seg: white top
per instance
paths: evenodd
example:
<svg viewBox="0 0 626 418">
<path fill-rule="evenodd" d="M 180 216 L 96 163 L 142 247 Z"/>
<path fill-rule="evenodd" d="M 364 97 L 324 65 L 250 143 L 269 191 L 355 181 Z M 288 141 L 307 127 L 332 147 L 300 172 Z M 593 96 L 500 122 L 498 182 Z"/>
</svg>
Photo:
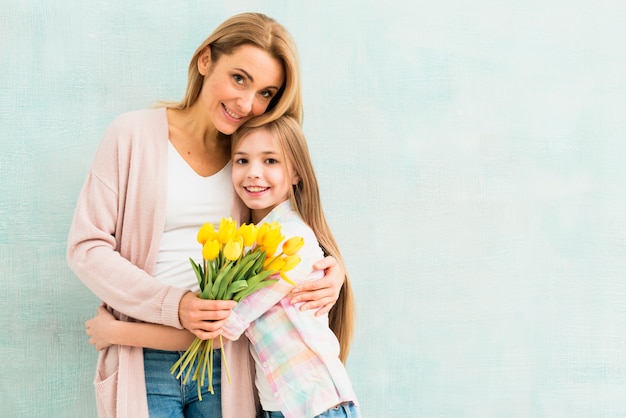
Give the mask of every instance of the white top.
<svg viewBox="0 0 626 418">
<path fill-rule="evenodd" d="M 200 290 L 189 260 L 190 256 L 197 262 L 201 261 L 201 246 L 197 241 L 198 229 L 206 222 L 213 223 L 217 229 L 222 218 L 230 215 L 234 194 L 231 176 L 232 166 L 231 162 L 213 176 L 202 177 L 193 170 L 169 141 L 168 143 L 168 174 L 166 220 L 164 231 L 153 276 L 163 283 L 196 291 Z"/>
</svg>

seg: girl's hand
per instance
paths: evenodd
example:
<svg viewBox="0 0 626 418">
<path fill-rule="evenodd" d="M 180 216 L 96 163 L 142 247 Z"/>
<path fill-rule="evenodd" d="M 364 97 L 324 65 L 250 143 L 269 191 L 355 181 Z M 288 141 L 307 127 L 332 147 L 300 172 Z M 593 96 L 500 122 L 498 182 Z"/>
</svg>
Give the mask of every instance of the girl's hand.
<svg viewBox="0 0 626 418">
<path fill-rule="evenodd" d="M 98 312 L 96 316 L 85 323 L 86 329 L 86 333 L 90 338 L 89 343 L 96 346 L 96 349 L 99 351 L 112 345 L 111 338 L 112 329 L 117 321 L 117 319 L 106 309 L 105 305 L 98 307 Z"/>
<path fill-rule="evenodd" d="M 208 300 L 202 299 L 192 292 L 188 292 L 183 296 L 179 305 L 179 318 L 182 326 L 191 332 L 199 338 L 205 340 L 219 336 L 222 332 L 221 330 L 232 309 L 236 306 L 236 302 L 232 301 L 214 300 Z"/>
<path fill-rule="evenodd" d="M 291 303 L 305 302 L 300 308 L 300 310 L 317 309 L 315 315 L 320 316 L 329 312 L 334 305 L 338 298 L 345 279 L 345 274 L 343 270 L 332 256 L 327 256 L 322 260 L 314 264 L 313 268 L 317 270 L 324 270 L 324 277 L 320 279 L 310 281 L 300 284 L 293 289 L 291 293 Z"/>
</svg>

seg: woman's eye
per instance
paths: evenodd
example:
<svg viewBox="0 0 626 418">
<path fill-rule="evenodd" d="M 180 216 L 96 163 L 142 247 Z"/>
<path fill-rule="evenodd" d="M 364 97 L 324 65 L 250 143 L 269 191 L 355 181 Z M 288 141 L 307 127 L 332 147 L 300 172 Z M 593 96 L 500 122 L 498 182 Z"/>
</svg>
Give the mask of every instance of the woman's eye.
<svg viewBox="0 0 626 418">
<path fill-rule="evenodd" d="M 241 164 L 239 165 L 247 163 L 247 160 L 242 158 L 238 159 L 236 159 L 235 162 L 237 164 Z"/>
<path fill-rule="evenodd" d="M 244 79 L 241 75 L 237 74 L 236 73 L 233 77 L 235 82 L 238 84 L 243 84 L 244 80 Z"/>
<path fill-rule="evenodd" d="M 260 93 L 263 98 L 267 99 L 271 99 L 273 97 L 273 93 L 271 91 L 265 90 L 267 91 L 263 91 Z"/>
<path fill-rule="evenodd" d="M 266 158 L 266 163 L 269 164 L 276 164 L 279 162 L 275 159 L 271 158 L 267 159 Z"/>
</svg>

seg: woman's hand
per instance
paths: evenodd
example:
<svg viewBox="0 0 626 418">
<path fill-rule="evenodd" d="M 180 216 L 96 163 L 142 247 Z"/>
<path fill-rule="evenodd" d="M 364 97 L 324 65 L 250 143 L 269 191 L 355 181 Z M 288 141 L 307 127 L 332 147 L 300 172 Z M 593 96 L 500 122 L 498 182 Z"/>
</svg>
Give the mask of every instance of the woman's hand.
<svg viewBox="0 0 626 418">
<path fill-rule="evenodd" d="M 236 306 L 236 302 L 232 301 L 214 300 L 209 300 L 201 299 L 196 293 L 188 292 L 183 297 L 179 305 L 179 318 L 182 326 L 191 332 L 199 338 L 203 340 L 214 338 L 221 334 L 221 330 L 232 309 Z"/>
<path fill-rule="evenodd" d="M 328 313 L 334 305 L 338 298 L 345 279 L 345 273 L 341 267 L 332 256 L 327 256 L 322 260 L 314 264 L 313 268 L 317 270 L 324 270 L 324 277 L 320 279 L 310 281 L 300 284 L 293 289 L 291 293 L 291 303 L 305 302 L 300 308 L 300 310 L 317 309 L 315 315 L 318 316 Z"/>
<path fill-rule="evenodd" d="M 98 311 L 96 316 L 85 323 L 86 333 L 90 338 L 89 343 L 96 346 L 96 349 L 99 351 L 112 345 L 111 330 L 115 325 L 117 319 L 106 309 L 105 305 L 98 307 Z"/>
</svg>

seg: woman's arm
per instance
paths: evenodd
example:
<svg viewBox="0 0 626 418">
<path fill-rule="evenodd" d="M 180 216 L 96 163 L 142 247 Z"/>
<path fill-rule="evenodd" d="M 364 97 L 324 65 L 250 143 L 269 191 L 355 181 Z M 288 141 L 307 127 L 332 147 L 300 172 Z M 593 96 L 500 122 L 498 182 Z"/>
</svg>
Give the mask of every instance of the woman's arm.
<svg viewBox="0 0 626 418">
<path fill-rule="evenodd" d="M 300 308 L 301 310 L 314 309 L 318 309 L 315 315 L 319 316 L 329 312 L 337 300 L 345 279 L 345 273 L 341 267 L 332 256 L 328 256 L 314 264 L 314 269 L 324 271 L 324 277 L 316 280 L 307 281 L 296 286 L 291 293 L 291 303 L 305 302 Z"/>
<path fill-rule="evenodd" d="M 103 306 L 99 306 L 97 316 L 85 322 L 86 334 L 90 337 L 89 343 L 96 346 L 97 351 L 113 345 L 120 345 L 151 348 L 155 349 L 176 351 L 177 350 L 186 350 L 194 340 L 194 335 L 188 331 L 157 324 L 119 321 Z"/>
<path fill-rule="evenodd" d="M 167 139 L 161 132 L 168 132 L 165 118 L 157 119 L 153 113 L 143 111 L 129 113 L 119 117 L 108 127 L 99 146 L 77 202 L 67 241 L 67 259 L 69 267 L 92 292 L 116 311 L 143 321 L 181 328 L 178 311 L 181 298 L 188 290 L 166 285 L 155 280 L 144 270 L 154 255 L 150 249 L 156 247 L 165 219 L 165 204 L 159 200 L 164 174 L 159 161 L 167 159 Z M 164 141 L 149 141 L 150 147 L 143 146 L 142 136 L 150 138 L 160 134 Z M 140 202 L 151 209 L 151 216 L 147 216 L 131 202 Z M 131 182 L 137 175 L 147 176 L 140 182 Z"/>
</svg>

